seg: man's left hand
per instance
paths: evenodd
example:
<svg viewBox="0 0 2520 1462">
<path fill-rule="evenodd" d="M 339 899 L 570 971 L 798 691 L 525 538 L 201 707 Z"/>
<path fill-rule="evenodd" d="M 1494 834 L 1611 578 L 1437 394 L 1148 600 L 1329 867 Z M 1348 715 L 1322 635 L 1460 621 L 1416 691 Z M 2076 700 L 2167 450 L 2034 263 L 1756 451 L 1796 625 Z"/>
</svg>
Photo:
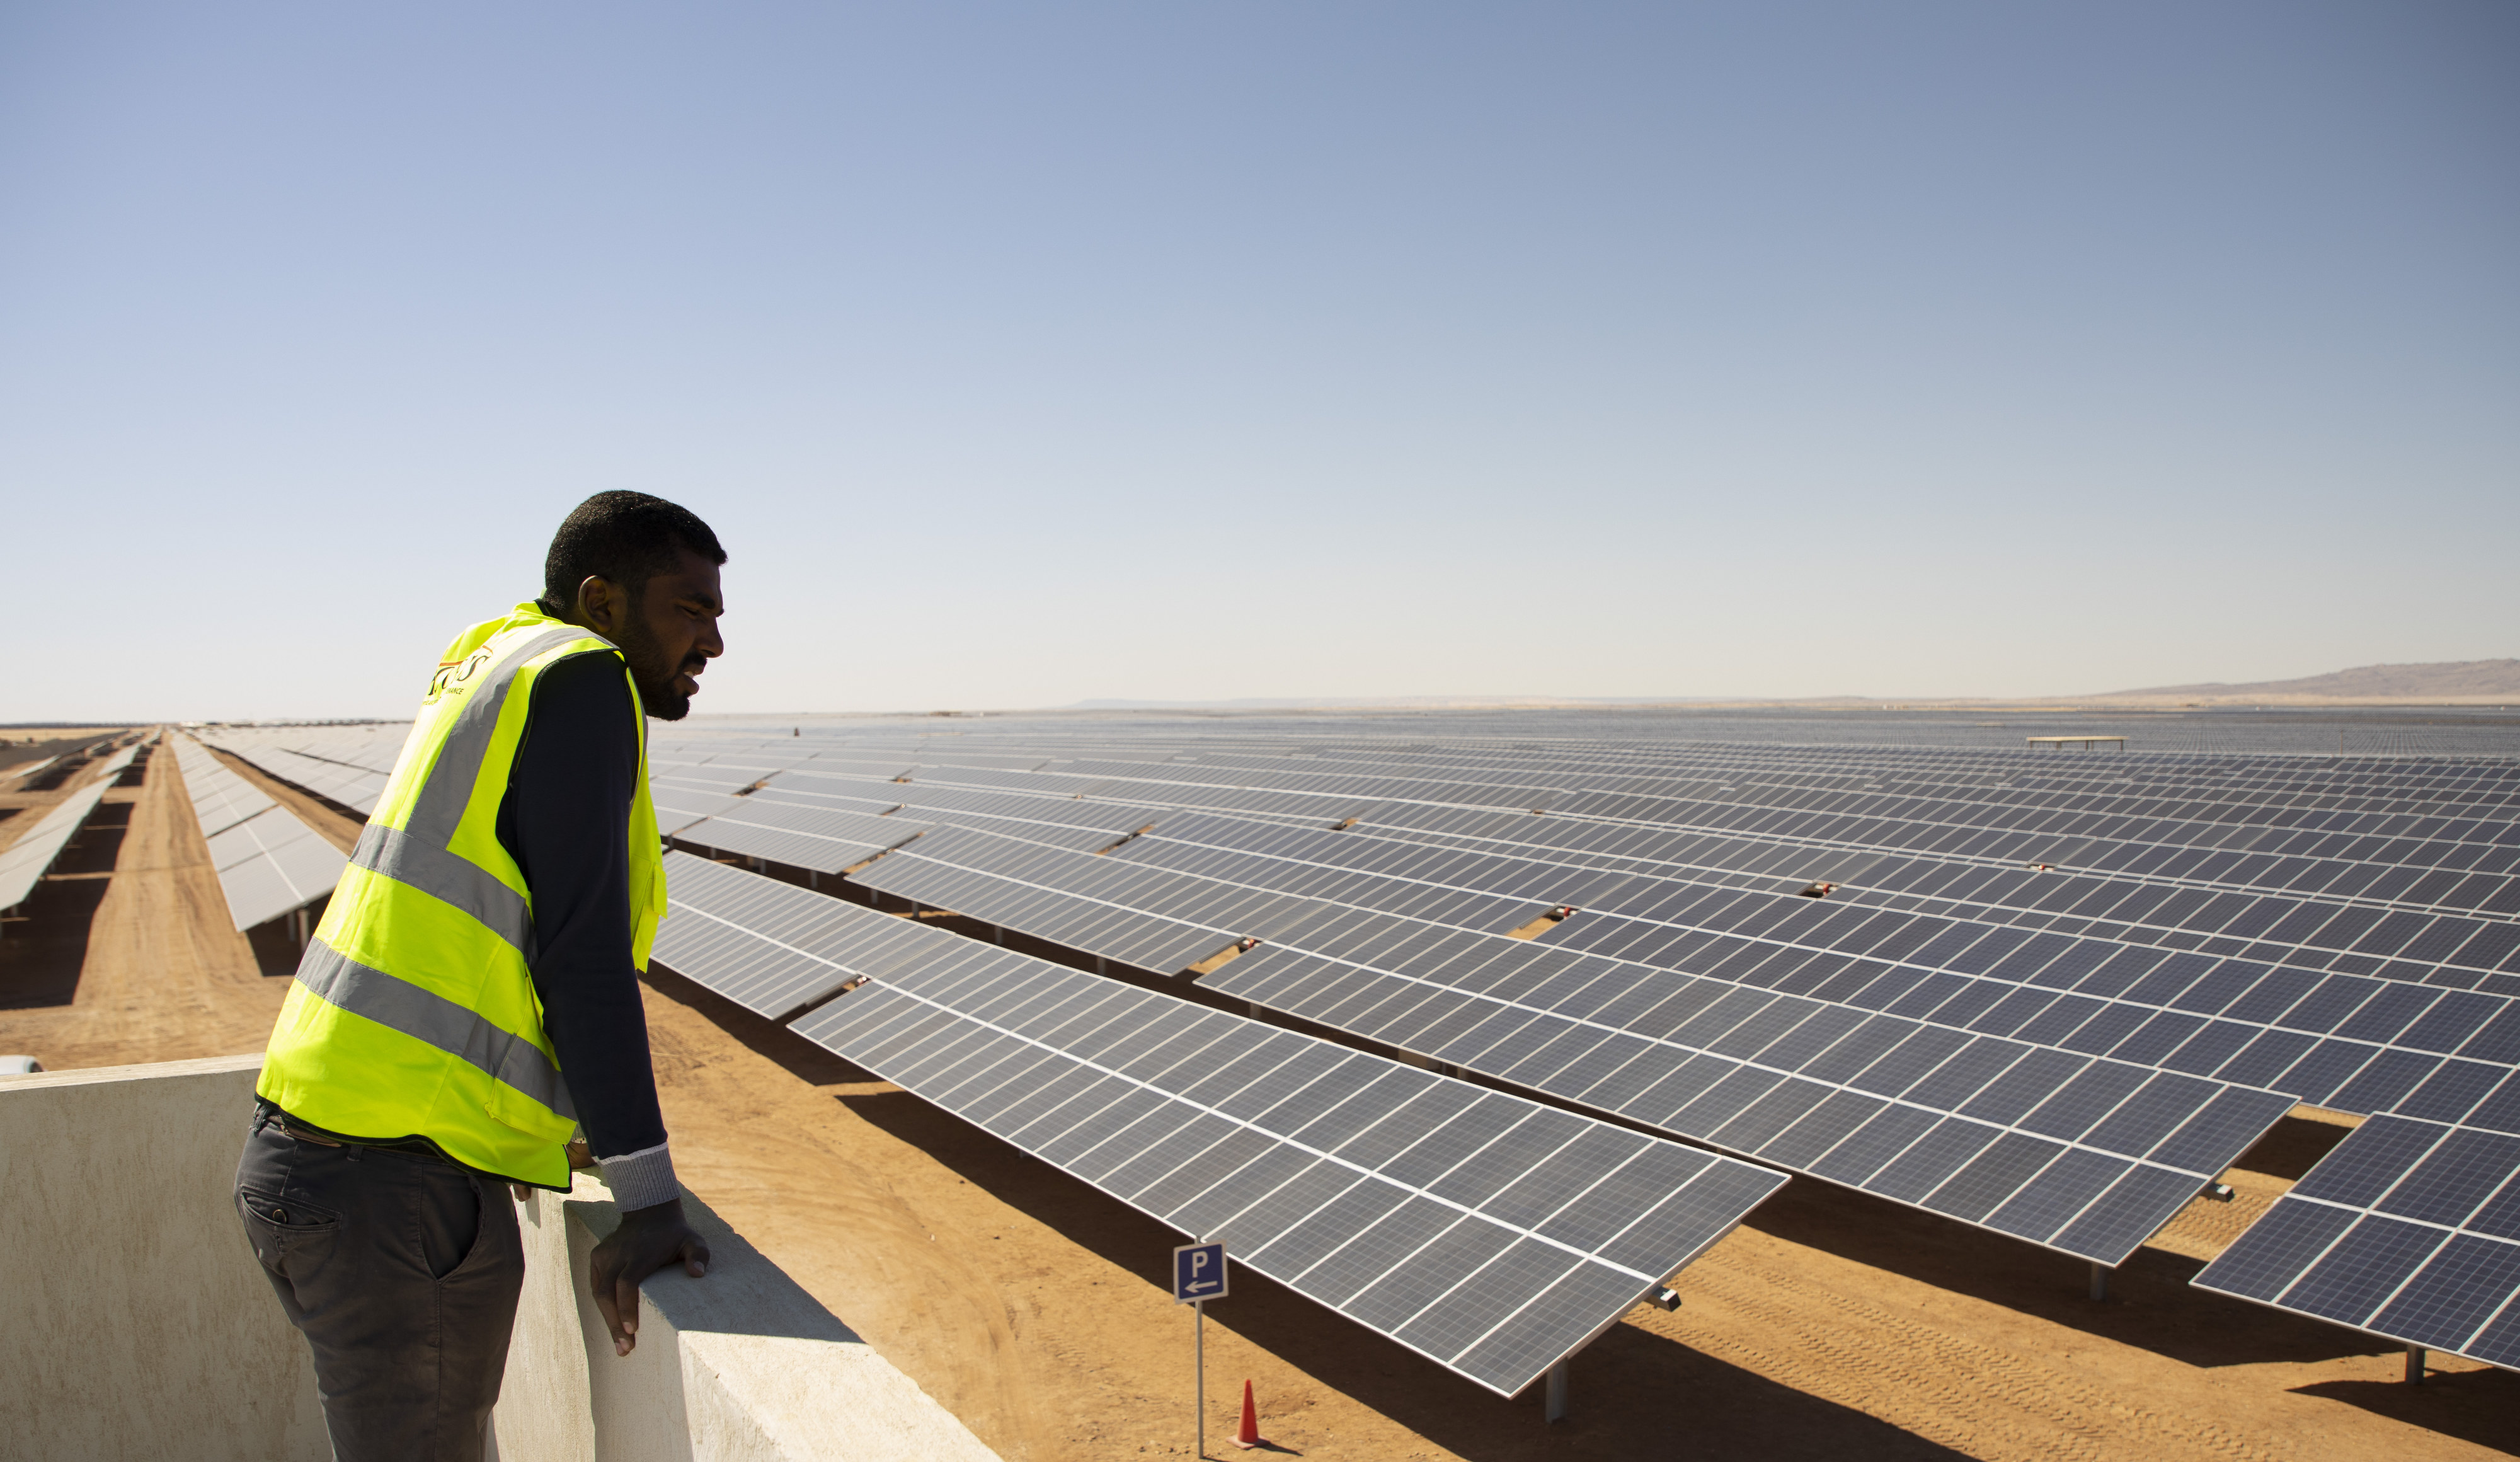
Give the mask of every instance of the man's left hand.
<svg viewBox="0 0 2520 1462">
<path fill-rule="evenodd" d="M 617 1356 L 626 1356 L 635 1347 L 640 1308 L 639 1285 L 649 1276 L 678 1261 L 693 1278 L 704 1275 L 710 1255 L 705 1241 L 686 1222 L 679 1197 L 661 1204 L 623 1212 L 615 1232 L 597 1244 L 589 1260 L 592 1295 L 612 1338 Z"/>
</svg>

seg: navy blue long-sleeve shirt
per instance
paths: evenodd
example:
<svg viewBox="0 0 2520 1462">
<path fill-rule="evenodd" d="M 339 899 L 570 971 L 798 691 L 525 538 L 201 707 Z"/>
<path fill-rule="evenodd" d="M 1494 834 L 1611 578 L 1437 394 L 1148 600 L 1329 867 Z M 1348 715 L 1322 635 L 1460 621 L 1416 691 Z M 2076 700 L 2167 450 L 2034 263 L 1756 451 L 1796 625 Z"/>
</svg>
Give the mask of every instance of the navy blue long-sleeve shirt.
<svg viewBox="0 0 2520 1462">
<path fill-rule="evenodd" d="M 665 1201 L 677 1194 L 656 1093 L 643 1003 L 633 959 L 628 880 L 628 820 L 639 773 L 638 729 L 620 660 L 610 654 L 587 654 L 560 661 L 536 676 L 525 731 L 496 823 L 497 837 L 523 872 L 532 902 L 535 949 L 531 973 L 543 1010 L 543 1022 L 587 1138 L 620 1206 L 627 1211 Z"/>
</svg>

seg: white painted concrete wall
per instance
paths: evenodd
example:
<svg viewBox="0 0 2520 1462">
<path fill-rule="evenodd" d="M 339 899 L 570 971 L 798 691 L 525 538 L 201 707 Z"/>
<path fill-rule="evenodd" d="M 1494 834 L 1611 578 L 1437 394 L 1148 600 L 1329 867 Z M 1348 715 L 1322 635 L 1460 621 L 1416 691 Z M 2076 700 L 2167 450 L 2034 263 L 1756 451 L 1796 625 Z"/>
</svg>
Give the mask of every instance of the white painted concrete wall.
<svg viewBox="0 0 2520 1462">
<path fill-rule="evenodd" d="M 0 1077 L 0 1457 L 68 1462 L 323 1462 L 330 1454 L 306 1346 L 285 1319 L 234 1212 L 232 1194 L 259 1055 Z M 685 1207 L 713 1248 L 710 1274 L 697 1281 L 674 1269 L 646 1283 L 638 1349 L 618 1359 L 585 1288 L 587 1255 L 617 1220 L 601 1182 L 584 1176 L 570 1199 L 540 1193 L 518 1207 L 528 1267 L 493 1439 L 505 1462 L 990 1462 L 996 1454 L 687 1192 Z"/>
<path fill-rule="evenodd" d="M 320 1462 L 330 1456 L 306 1346 L 285 1319 L 233 1209 L 234 1177 L 261 1058 L 252 1056 L 0 1077 L 0 1455 L 75 1462 L 85 1459 L 181 1459 L 185 1462 Z"/>
<path fill-rule="evenodd" d="M 644 1285 L 638 1346 L 629 1357 L 617 1357 L 584 1282 L 590 1250 L 618 1220 L 601 1182 L 583 1174 L 571 1199 L 541 1193 L 518 1208 L 529 1272 L 494 1429 L 500 1456 L 510 1462 L 793 1462 L 827 1458 L 863 1462 L 994 1462 L 996 1454 L 686 1190 L 685 1210 L 713 1250 L 708 1275 L 696 1281 L 675 1267 Z"/>
</svg>

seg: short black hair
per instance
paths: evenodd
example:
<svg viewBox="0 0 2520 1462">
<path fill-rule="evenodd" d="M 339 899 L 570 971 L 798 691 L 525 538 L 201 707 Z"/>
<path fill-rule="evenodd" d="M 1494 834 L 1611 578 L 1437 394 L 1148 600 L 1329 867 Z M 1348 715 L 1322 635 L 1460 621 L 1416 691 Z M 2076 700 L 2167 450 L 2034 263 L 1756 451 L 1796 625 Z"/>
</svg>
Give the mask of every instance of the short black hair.
<svg viewBox="0 0 2520 1462">
<path fill-rule="evenodd" d="M 590 575 L 620 583 L 636 604 L 647 579 L 673 567 L 680 551 L 689 550 L 722 566 L 728 558 L 711 528 L 689 510 L 664 499 L 636 491 L 614 490 L 597 493 L 580 503 L 559 526 L 546 556 L 543 609 L 562 616 L 573 606 L 579 585 Z"/>
</svg>

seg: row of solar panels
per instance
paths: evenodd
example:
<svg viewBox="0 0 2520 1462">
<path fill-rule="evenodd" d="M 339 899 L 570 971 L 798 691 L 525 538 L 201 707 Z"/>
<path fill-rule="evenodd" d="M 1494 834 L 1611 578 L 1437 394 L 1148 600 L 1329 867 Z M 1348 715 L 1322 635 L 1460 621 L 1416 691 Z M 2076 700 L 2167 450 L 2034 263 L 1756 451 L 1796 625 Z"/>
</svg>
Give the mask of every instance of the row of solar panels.
<svg viewBox="0 0 2520 1462">
<path fill-rule="evenodd" d="M 364 814 L 372 811 L 383 791 L 410 726 L 406 723 L 334 727 L 204 727 L 197 733 L 203 742 L 240 756 L 272 775 L 333 802 Z"/>
<path fill-rule="evenodd" d="M 1367 808 L 1365 829 L 1383 837 L 1497 857 L 1502 850 L 1545 856 L 1553 864 L 1608 873 L 1627 871 L 1708 890 L 1796 891 L 1830 873 L 1835 904 L 1900 913 L 1912 928 L 1936 917 L 2039 932 L 2038 948 L 2064 937 L 2181 953 L 2466 989 L 2520 991 L 2520 921 L 2382 911 L 2336 902 L 2240 894 L 2213 896 L 2068 873 L 1982 869 L 1908 860 L 1908 874 L 1933 875 L 1930 897 L 1866 882 L 1880 870 L 1812 861 L 1764 868 L 1747 858 L 1748 872 L 1708 873 L 1702 864 L 1667 860 L 1669 835 L 1561 818 L 1462 810 L 1433 816 L 1413 808 Z M 908 802 L 915 807 L 941 787 L 1058 796 L 1029 775 L 951 767 L 919 770 L 905 794 L 887 777 L 846 776 L 810 763 L 784 769 L 741 764 L 710 780 L 690 769 L 658 769 L 657 792 L 696 811 L 710 807 L 704 798 L 769 780 L 761 792 L 797 798 L 822 790 L 836 809 L 869 810 Z M 1087 794 L 1098 800 L 1118 794 L 1150 808 L 1158 791 L 1103 781 Z M 1250 797 L 1215 798 L 1179 788 L 1174 804 L 1205 808 Z M 1575 899 L 1573 889 L 1530 895 Z M 1267 809 L 1237 808 L 1239 816 L 1267 815 Z"/>
<path fill-rule="evenodd" d="M 1191 1236 L 1227 1242 L 1238 1260 L 1504 1395 L 1518 1392 L 1719 1240 L 1781 1183 L 1782 1175 L 1233 1015 L 1038 960 L 676 852 L 667 856 L 672 907 L 654 947 L 657 962 L 774 1019 L 794 1017 L 800 1033 Z"/>
<path fill-rule="evenodd" d="M 348 860 L 342 853 L 294 813 L 235 773 L 188 736 L 172 740 L 186 790 L 205 841 L 236 929 L 248 930 L 288 914 L 332 891 Z"/>
<path fill-rule="evenodd" d="M 1916 880 L 1951 880 L 1955 867 L 2008 884 L 1971 894 L 1999 906 L 2016 901 L 2022 864 L 2037 862 L 2066 869 L 2067 885 L 2050 878 L 2030 893 L 2039 909 L 2158 926 L 2178 911 L 2146 917 L 2165 892 L 2131 902 L 2132 885 L 2212 895 L 2246 891 L 2248 903 L 2217 906 L 2215 930 L 2252 938 L 2315 902 L 2392 910 L 2467 912 L 2468 923 L 2444 926 L 2431 942 L 2455 951 L 2448 930 L 2507 921 L 2520 888 L 2511 876 L 2520 848 L 2506 843 L 2283 831 L 2265 824 L 2202 827 L 2190 841 L 2160 841 L 2113 867 L 2079 837 L 2043 832 L 2028 842 L 1971 823 L 1913 838 L 1912 826 L 1817 825 L 1801 814 L 1782 819 L 1775 809 L 1709 804 L 1608 808 L 1543 789 L 1422 779 L 1321 775 L 1306 768 L 1274 774 L 1245 766 L 1067 759 L 1029 769 L 930 760 L 919 762 L 921 777 L 1059 795 L 1129 797 L 1159 803 L 1335 819 L 1373 813 L 1387 819 L 1402 809 L 1552 811 L 1552 823 L 1597 837 L 1637 821 L 1688 830 L 1695 845 L 1665 845 L 1657 853 L 1670 860 L 1734 868 L 1754 849 L 1778 865 L 1757 871 L 1780 877 L 1862 879 L 1887 892 L 1903 892 Z M 806 763 L 802 748 L 780 757 L 759 754 L 678 767 L 660 756 L 659 775 L 698 779 L 714 770 L 729 789 L 787 768 L 822 766 L 831 751 Z M 2412 937 L 2385 944 L 2364 927 L 2334 947 L 2373 958 L 2395 957 Z M 1268 800 L 1230 799 L 1256 779 L 1267 780 Z M 2485 825 L 2473 818 L 2418 824 L 2475 830 Z M 886 776 L 910 769 L 897 761 Z M 1984 876 L 2009 871 L 2008 882 Z"/>
<path fill-rule="evenodd" d="M 1154 767 L 1182 779 L 1213 781 L 1246 768 L 1270 772 L 1273 783 L 1292 790 L 1424 799 L 1426 789 L 1456 786 L 1489 789 L 1470 802 L 1565 806 L 1546 800 L 1589 796 L 1716 801 L 1732 811 L 1838 812 L 2017 832 L 2031 819 L 2048 837 L 2073 836 L 2099 828 L 2129 841 L 2210 847 L 2238 827 L 2341 837 L 2493 843 L 2492 829 L 2509 808 L 2509 795 L 2394 798 L 2270 791 L 2214 775 L 2188 783 L 2139 783 L 2128 776 L 2081 782 L 2045 774 L 2052 759 L 2014 760 L 1992 774 L 1956 782 L 1882 771 L 1853 777 L 1782 778 L 1752 768 L 1711 769 L 1681 777 L 1636 774 L 1636 768 L 1543 762 L 1392 753 L 1174 753 L 1159 744 L 1127 748 L 1044 744 L 1011 754 L 968 752 L 953 745 L 898 748 L 905 759 L 1030 770 L 1048 767 L 1138 774 Z M 808 744 L 741 748 L 684 742 L 681 749 L 698 756 L 739 749 L 777 758 L 832 750 Z M 2182 829 L 2189 823 L 2205 825 L 2201 836 Z M 2307 842 L 2285 851 L 2319 850 Z"/>
<path fill-rule="evenodd" d="M 2296 813 L 2442 813 L 2469 809 L 2495 816 L 2520 802 L 2520 780 L 2501 767 L 2474 775 L 2475 760 L 2341 763 L 2329 758 L 2152 755 L 2107 762 L 2007 753 L 1973 753 L 1963 765 L 1936 759 L 1936 754 L 1832 749 L 1792 763 L 1734 748 L 1695 748 L 1674 759 L 1641 759 L 1569 753 L 1479 753 L 1448 745 L 1434 752 L 1323 746 L 1301 755 L 1315 769 L 1422 766 L 1497 780 L 1657 796 L 1714 796 L 1796 805 L 1866 805 L 1790 800 L 1810 794 L 1945 798 L 2025 809 L 2228 821 L 2265 821 L 2280 826 L 2341 827 L 2332 819 L 2296 817 Z M 1205 747 L 1166 758 L 1211 765 L 1263 765 L 1284 754 L 1272 750 L 1225 751 Z M 2434 775 L 2447 764 L 2460 768 L 2454 776 Z M 1143 746 L 1122 754 L 1143 760 Z"/>
<path fill-rule="evenodd" d="M 1708 835 L 1757 839 L 1840 854 L 1891 853 L 1996 866 L 2041 862 L 2201 889 L 2246 888 L 2419 907 L 2508 914 L 2520 909 L 2520 845 L 2490 841 L 2496 825 L 2476 818 L 2427 820 L 2413 826 L 2434 836 L 2410 837 L 2271 826 L 2269 822 L 2151 824 L 2095 812 L 2077 813 L 2081 826 L 2024 831 L 1990 810 L 1946 803 L 1932 817 L 1913 807 L 1892 816 L 1880 811 L 1790 807 L 1469 781 L 1459 778 L 1306 771 L 1269 772 L 1269 789 L 1370 803 L 1375 800 L 1512 810 L 1688 829 Z M 1051 764 L 1038 773 L 1081 787 L 1086 778 L 1128 776 L 1215 788 L 1248 785 L 1255 769 L 1175 763 L 1162 766 L 1085 760 Z"/>
<path fill-rule="evenodd" d="M 142 745 L 136 742 L 108 755 L 88 780 L 21 832 L 0 853 L 0 911 L 22 904 L 65 850 L 110 788 L 138 755 Z"/>
<path fill-rule="evenodd" d="M 2505 1047 L 2520 1033 L 2502 997 L 2467 995 L 2343 975 L 2263 971 L 2243 982 L 2245 972 L 2223 968 L 2216 983 L 2205 983 L 2213 962 L 2193 959 L 2164 974 L 2178 956 L 2151 950 L 2152 966 L 2134 970 L 2121 952 L 2111 982 L 2119 998 L 2109 1001 L 2034 984 L 2030 977 L 2057 968 L 2058 950 L 2048 947 L 2026 971 L 2014 971 L 2008 994 L 1990 1000 L 1980 997 L 1974 1015 L 1988 1015 L 2011 1000 L 2005 1020 L 2062 1010 L 2049 1021 L 2067 1034 L 2082 1030 L 2087 1043 L 2105 1031 L 2131 1054 L 2147 1054 L 2126 1043 L 2146 1028 L 2154 1065 L 2167 1056 L 2199 1065 L 2211 1054 L 2232 1059 L 2246 1051 L 2261 1069 L 2283 1062 L 2273 1078 L 2292 1076 L 2297 1087 L 2324 1083 L 2318 1096 L 2367 1110 L 2399 1102 L 2417 1114 L 2398 1119 L 2456 1137 L 2390 1170 L 2382 1188 L 2399 1207 L 2419 1206 L 2434 1218 L 2378 1212 L 2347 1224 L 2304 1227 L 2334 1243 L 2301 1256 L 2280 1286 L 2269 1291 L 2267 1255 L 2279 1236 L 2301 1225 L 2294 1213 L 2324 1204 L 2324 1214 L 2347 1211 L 2318 1197 L 2328 1178 L 2304 1184 L 2304 1196 L 2281 1205 L 2263 1235 L 2238 1248 L 2204 1278 L 2209 1285 L 2422 1343 L 2510 1363 L 2509 1338 L 2492 1323 L 2510 1302 L 2511 1286 L 2496 1287 L 2496 1258 L 2510 1250 L 2490 1200 L 2511 1187 L 2511 1170 L 2495 1165 L 2520 1099 Z M 949 834 L 913 845 L 861 879 L 908 897 L 959 909 L 1069 944 L 1158 969 L 1177 968 L 1185 951 L 1201 949 L 1237 926 L 1232 895 L 1218 889 L 1192 893 L 1179 907 L 1202 910 L 1203 919 L 1186 924 L 1161 911 L 1143 879 L 1121 892 L 1022 885 L 1000 869 L 986 870 L 949 864 L 942 857 L 974 839 Z M 1847 1143 L 1838 1122 L 1859 1112 L 1867 1122 L 1885 1120 L 1875 1109 L 1843 1103 L 1830 1112 L 1827 1101 L 1778 1076 L 1770 1063 L 1752 1062 L 1752 1073 L 1726 1073 L 1701 1089 L 1686 1085 L 1627 1099 L 1661 1105 L 1677 1093 L 1688 1102 L 1664 1119 L 1695 1124 L 1671 1128 L 1775 1160 L 1833 1163 L 1840 1181 L 1880 1158 L 1872 1144 Z M 1950 1119 L 1934 1125 L 1892 1127 L 1876 1135 L 1881 1147 L 1898 1144 L 1890 1161 L 1852 1181 L 1972 1221 L 2000 1212 L 2021 1189 L 2009 1190 L 1992 1211 L 1979 1208 L 1985 1187 L 2027 1172 L 2067 1193 L 2075 1167 L 2060 1152 L 2026 1144 L 2035 1131 L 1973 1131 Z M 1983 1029 L 1957 1037 L 1958 1044 L 1911 1051 L 1909 1063 L 1884 1065 L 1870 1078 L 1877 1087 L 1896 1077 L 1916 1080 L 1906 1092 L 1924 1095 L 1928 1077 L 1975 1100 L 1989 1100 L 2005 1077 L 2018 1089 L 2042 1090 L 2068 1070 L 2089 1080 L 2091 1066 L 2071 1066 L 2083 1054 L 2066 1046 L 2025 1050 L 2031 1043 L 1988 1036 Z M 1356 1028 L 1339 1011 L 1390 1007 L 1392 996 L 1375 997 L 1375 977 L 1389 978 L 1391 972 L 1354 967 L 1340 978 L 1316 975 L 1307 998 L 1295 998 L 1285 978 L 1265 985 L 1272 959 L 1250 955 L 1212 982 L 1221 987 L 1330 1025 Z M 1606 1037 L 1558 1031 L 1536 1044 L 1529 1034 L 1508 1044 L 1486 1026 L 1466 1033 L 1454 1055 L 1484 1039 L 1496 1058 L 1462 1063 L 1482 1071 L 1506 1057 L 1518 1058 L 1503 1075 L 1547 1089 L 1550 1079 L 1608 1098 L 1630 1088 L 1602 1086 L 1598 1069 L 1568 1057 L 1560 1042 L 1606 1044 Z M 1771 1051 L 1788 1034 L 1822 1032 L 1844 1045 L 1846 1034 L 1780 994 L 1765 1005 L 1739 1005 L 1707 1018 L 1727 1036 L 1757 1054 Z M 2415 1199 L 2444 1188 L 2440 1171 L 2454 1167 L 2464 1175 L 2454 1191 L 2476 1199 L 2478 1227 L 2458 1228 L 2468 1217 L 2452 1214 L 2450 1227 L 2427 1229 L 2449 1200 Z M 2375 1138 L 2357 1135 L 2320 1171 L 2331 1176 L 2349 1166 L 2368 1167 Z M 1172 823 L 1158 822 L 1156 832 L 1123 845 L 1110 861 L 1128 861 L 1164 846 Z M 2088 1253 L 2102 1225 L 2088 1224 L 2055 1248 Z M 1280 966 L 1308 953 L 1281 935 L 1267 948 Z M 2181 998 L 2218 1013 L 2233 1010 L 2257 1020 L 2220 1019 L 2171 1007 Z M 911 871 L 922 864 L 985 877 L 956 882 Z M 1737 956 L 1773 965 L 1779 951 L 1772 945 L 1742 947 Z M 2065 966 L 2081 982 L 2107 966 L 2068 960 Z M 2172 1103 L 2171 1110 L 2204 1112 L 2205 1091 L 2187 1086 L 2188 1108 Z M 2229 1145 L 2197 1162 L 2215 1169 L 2240 1149 Z M 2088 1002 L 2121 1007 L 2114 1022 L 2099 1022 Z M 2033 1220 L 2015 1211 L 1994 1226 L 2016 1230 Z M 775 776 L 746 802 L 756 800 L 795 778 Z M 2137 1207 L 2110 1239 L 2142 1224 Z M 2141 994 L 2147 978 L 2153 982 L 2152 1000 L 2127 1001 L 2125 994 Z M 1944 1190 L 1977 1163 L 1976 1181 Z M 1839 1143 L 1813 1159 L 1807 1149 L 1824 1139 Z M 1950 1006 L 1951 991 L 1940 990 L 1928 1012 Z M 2254 1276 L 2246 1284 L 2226 1279 L 2245 1266 Z M 2153 1081 L 2168 1083 L 2179 1072 L 2159 1069 Z M 1050 847 L 1043 856 L 1075 858 L 1071 850 Z M 1897 1103 L 1897 1096 L 1873 1089 L 1861 1094 Z M 2183 1198 L 2165 1177 L 2162 1198 Z M 1281 829 L 1255 830 L 1277 840 L 1293 836 Z M 2338 1274 L 2361 1275 L 2360 1285 L 2340 1285 Z M 2385 1263 L 2365 1253 L 2375 1246 L 2386 1247 Z M 2277 1093 L 2275 1112 L 2289 1105 L 2290 1091 Z M 1747 1001 L 1753 991 L 1738 982 L 1733 994 Z M 2413 1042 L 2393 1049 L 2368 1037 Z M 1551 1028 L 1534 1016 L 1517 1028 Z M 2177 1086 L 2153 1087 L 2165 1102 Z M 2145 1227 L 2125 1243 L 2129 1249 L 2150 1231 Z M 2467 1327 L 2473 1309 L 2485 1315 L 2476 1327 Z M 1587 986 L 1598 992 L 1605 986 L 1598 975 Z M 2437 1242 L 2426 1247 L 2413 1239 L 2428 1233 Z M 2246 996 L 2272 1011 L 2241 1004 Z M 1387 1027 L 1358 1032 L 1388 1035 Z M 1754 1137 L 1770 1145 L 1744 1149 Z M 1683 1081 L 1705 1078 L 1702 1068 Z M 1597 928 L 1615 920 L 1586 920 Z M 1877 973 L 1865 983 L 1881 983 Z"/>
</svg>

